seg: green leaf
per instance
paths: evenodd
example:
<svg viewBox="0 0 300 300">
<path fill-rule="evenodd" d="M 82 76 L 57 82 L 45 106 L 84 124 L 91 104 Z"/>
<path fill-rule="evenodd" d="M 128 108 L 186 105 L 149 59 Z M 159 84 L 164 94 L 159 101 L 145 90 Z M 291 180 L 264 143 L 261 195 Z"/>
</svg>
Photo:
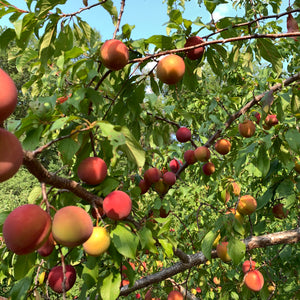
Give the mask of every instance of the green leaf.
<svg viewBox="0 0 300 300">
<path fill-rule="evenodd" d="M 285 134 L 285 138 L 290 148 L 297 153 L 300 154 L 300 134 L 297 129 L 293 128 L 290 128 Z"/>
<path fill-rule="evenodd" d="M 22 144 L 24 149 L 27 150 L 33 150 L 38 147 L 40 142 L 40 138 L 44 128 L 42 127 L 44 126 L 40 126 L 37 128 L 35 128 L 31 130 L 26 133 L 26 138 L 24 139 Z"/>
<path fill-rule="evenodd" d="M 180 11 L 181 10 L 176 9 L 174 10 L 172 10 L 169 15 L 170 19 L 170 21 L 174 22 L 175 23 L 180 25 L 183 21 L 182 15 Z"/>
<path fill-rule="evenodd" d="M 142 247 L 143 248 L 149 249 L 152 253 L 158 253 L 158 251 L 155 244 L 156 242 L 153 238 L 152 233 L 150 229 L 146 227 L 143 227 L 138 233 Z"/>
<path fill-rule="evenodd" d="M 173 245 L 169 240 L 165 239 L 158 239 L 158 240 L 162 247 L 165 253 L 169 258 L 173 257 Z"/>
<path fill-rule="evenodd" d="M 87 261 L 83 268 L 81 277 L 84 281 L 84 282 L 88 289 L 92 288 L 93 287 L 97 284 L 98 277 L 99 267 L 97 263 L 97 259 L 96 257 L 88 256 Z"/>
<path fill-rule="evenodd" d="M 42 197 L 42 190 L 40 185 L 38 186 L 33 187 L 33 188 L 30 193 L 28 197 L 28 203 L 31 204 L 35 204 L 37 200 L 38 200 L 41 195 Z"/>
<path fill-rule="evenodd" d="M 171 37 L 162 35 L 154 35 L 145 40 L 146 43 L 153 44 L 158 48 L 164 50 L 168 49 L 172 49 L 173 47 L 173 41 Z"/>
<path fill-rule="evenodd" d="M 80 143 L 78 142 L 77 142 L 71 138 L 67 138 L 69 139 L 64 139 L 58 142 L 58 149 L 60 152 L 62 156 L 63 161 L 68 164 L 69 162 L 70 164 L 73 158 L 73 157 L 80 147 Z"/>
<path fill-rule="evenodd" d="M 223 66 L 223 65 L 218 56 L 216 52 L 209 48 L 206 50 L 206 54 L 207 60 L 208 62 L 211 67 L 212 70 L 215 74 L 220 76 L 222 74 Z"/>
<path fill-rule="evenodd" d="M 257 154 L 257 158 L 256 165 L 259 171 L 261 172 L 263 178 L 264 177 L 265 177 L 269 171 L 270 167 L 270 160 L 268 152 L 266 148 L 265 144 L 262 144 L 259 149 Z"/>
<path fill-rule="evenodd" d="M 213 244 L 218 234 L 219 233 L 214 230 L 212 230 L 207 233 L 202 241 L 201 246 L 201 250 L 206 258 L 209 260 L 211 259 L 211 253 Z"/>
<path fill-rule="evenodd" d="M 16 280 L 19 280 L 25 277 L 26 275 L 35 264 L 36 257 L 36 253 L 35 252 L 25 255 L 18 255 L 16 261 L 16 262 L 14 265 L 14 275 Z"/>
<path fill-rule="evenodd" d="M 103 283 L 100 289 L 102 299 L 113 300 L 117 299 L 119 295 L 120 291 L 121 278 L 121 274 L 119 273 L 113 273 L 111 272 L 103 281 Z"/>
<path fill-rule="evenodd" d="M 234 238 L 229 240 L 227 250 L 228 248 L 228 254 L 232 259 L 233 263 L 237 265 L 239 263 L 240 263 L 243 258 L 244 258 L 246 250 L 246 244 L 241 241 L 238 239 Z"/>
<path fill-rule="evenodd" d="M 106 2 L 102 4 L 102 6 L 103 8 L 108 11 L 112 18 L 113 24 L 116 25 L 118 17 L 118 14 L 117 9 L 114 5 L 112 0 L 104 1 Z"/>
<path fill-rule="evenodd" d="M 111 235 L 112 241 L 119 253 L 126 257 L 134 259 L 136 256 L 137 247 L 139 243 L 139 240 L 137 236 L 129 230 L 129 228 L 124 226 L 123 224 L 118 224 L 115 229 L 111 232 Z"/>
<path fill-rule="evenodd" d="M 9 295 L 11 300 L 23 300 L 28 299 L 27 294 L 28 290 L 29 290 L 33 280 L 34 276 L 35 266 L 27 272 L 26 276 L 19 280 L 15 282 L 14 283 L 11 290 L 10 289 Z"/>
<path fill-rule="evenodd" d="M 226 1 L 222 0 L 204 0 L 204 3 L 207 9 L 210 13 L 211 14 L 213 13 L 217 5 L 224 3 L 228 3 Z"/>
<path fill-rule="evenodd" d="M 273 195 L 273 191 L 272 189 L 268 189 L 262 196 L 257 199 L 257 210 L 258 210 L 262 208 L 272 199 Z"/>
<path fill-rule="evenodd" d="M 128 128 L 123 126 L 121 129 L 121 133 L 124 135 L 125 139 L 125 145 L 120 146 L 120 149 L 125 152 L 129 160 L 130 160 L 135 163 L 139 167 L 143 167 L 145 162 L 145 152 L 138 141 L 137 141 L 129 130 Z"/>
<path fill-rule="evenodd" d="M 257 45 L 261 56 L 267 61 L 271 62 L 272 64 L 273 70 L 278 73 L 280 73 L 282 69 L 282 58 L 277 48 L 270 39 L 260 38 L 261 39 L 257 39 Z"/>
</svg>

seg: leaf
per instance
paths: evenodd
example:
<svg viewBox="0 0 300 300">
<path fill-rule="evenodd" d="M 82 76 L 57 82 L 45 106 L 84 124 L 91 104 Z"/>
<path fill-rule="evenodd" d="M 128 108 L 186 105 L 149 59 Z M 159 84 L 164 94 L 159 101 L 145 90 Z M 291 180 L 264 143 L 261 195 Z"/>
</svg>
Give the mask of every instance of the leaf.
<svg viewBox="0 0 300 300">
<path fill-rule="evenodd" d="M 222 0 L 204 0 L 204 3 L 207 9 L 210 13 L 211 14 L 213 13 L 217 5 L 224 3 L 228 3 L 226 1 Z"/>
<path fill-rule="evenodd" d="M 165 253 L 169 258 L 173 257 L 173 246 L 171 242 L 166 239 L 158 239 L 158 240 L 162 247 Z"/>
<path fill-rule="evenodd" d="M 228 250 L 228 254 L 232 259 L 233 263 L 237 265 L 239 263 L 240 263 L 243 258 L 244 258 L 246 250 L 246 244 L 241 241 L 238 239 L 234 238 L 229 240 L 227 248 Z"/>
<path fill-rule="evenodd" d="M 35 128 L 31 130 L 26 133 L 26 138 L 24 139 L 22 144 L 24 149 L 27 150 L 33 150 L 38 146 L 40 142 L 40 138 L 44 128 L 42 127 L 44 126 L 40 126 L 37 128 Z"/>
<path fill-rule="evenodd" d="M 201 250 L 206 258 L 209 260 L 211 259 L 211 253 L 213 244 L 218 234 L 219 233 L 214 230 L 212 230 L 207 233 L 202 241 L 201 246 Z"/>
<path fill-rule="evenodd" d="M 138 233 L 142 247 L 143 248 L 149 249 L 152 253 L 158 253 L 158 251 L 155 245 L 156 241 L 153 238 L 152 233 L 150 229 L 146 227 L 143 227 Z"/>
<path fill-rule="evenodd" d="M 290 128 L 285 134 L 285 138 L 290 148 L 297 153 L 300 154 L 300 133 L 294 128 Z"/>
<path fill-rule="evenodd" d="M 118 252 L 124 256 L 130 258 L 134 259 L 136 256 L 137 247 L 139 243 L 139 241 L 138 237 L 122 224 L 118 224 L 115 229 L 111 232 L 111 235 L 112 241 Z"/>
<path fill-rule="evenodd" d="M 42 190 L 40 184 L 39 186 L 35 186 L 31 191 L 28 197 L 28 203 L 31 204 L 35 204 L 37 200 L 41 195 L 42 197 Z"/>
<path fill-rule="evenodd" d="M 75 141 L 71 138 L 67 138 L 69 139 L 64 139 L 58 142 L 58 149 L 60 152 L 62 156 L 63 161 L 68 164 L 69 163 L 71 163 L 73 157 L 80 147 L 80 143 L 79 143 Z"/>
<path fill-rule="evenodd" d="M 36 257 L 36 253 L 35 252 L 25 255 L 18 255 L 16 261 L 16 262 L 14 265 L 14 275 L 16 280 L 19 280 L 25 277 L 26 275 L 35 264 Z"/>
<path fill-rule="evenodd" d="M 206 54 L 207 60 L 208 62 L 211 67 L 212 70 L 215 74 L 220 76 L 222 74 L 223 66 L 223 65 L 218 56 L 216 52 L 209 48 L 206 50 Z"/>
<path fill-rule="evenodd" d="M 112 18 L 113 24 L 116 25 L 118 17 L 118 13 L 116 7 L 114 5 L 112 0 L 108 0 L 106 1 L 102 4 L 102 7 L 109 12 Z"/>
<path fill-rule="evenodd" d="M 263 98 L 262 101 L 263 105 L 263 109 L 265 113 L 268 113 L 269 112 L 272 105 L 274 101 L 274 98 L 273 91 L 269 91 Z"/>
<path fill-rule="evenodd" d="M 35 265 L 33 268 L 28 271 L 25 277 L 15 282 L 14 283 L 11 290 L 9 291 L 9 295 L 11 300 L 23 300 L 27 299 L 27 293 L 32 283 L 34 275 Z"/>
<path fill-rule="evenodd" d="M 282 58 L 277 48 L 272 42 L 271 40 L 262 38 L 261 39 L 257 39 L 257 45 L 261 56 L 267 61 L 271 62 L 272 64 L 273 70 L 278 73 L 280 73 L 282 69 Z"/>
<path fill-rule="evenodd" d="M 109 300 L 114 300 L 118 298 L 120 291 L 121 278 L 121 274 L 119 273 L 115 273 L 111 272 L 103 281 L 103 283 L 101 286 L 100 290 L 102 299 Z"/>
<path fill-rule="evenodd" d="M 262 196 L 257 199 L 257 209 L 255 210 L 258 210 L 264 207 L 273 197 L 273 191 L 272 189 L 268 189 Z"/>
<path fill-rule="evenodd" d="M 173 48 L 173 41 L 171 37 L 162 35 L 154 35 L 145 40 L 146 43 L 153 44 L 158 48 L 162 50 L 171 49 Z"/>
<path fill-rule="evenodd" d="M 256 166 L 261 173 L 262 175 L 262 177 L 264 177 L 268 174 L 270 167 L 270 160 L 269 155 L 266 148 L 265 144 L 262 144 L 259 149 L 257 155 L 257 157 Z"/>
<path fill-rule="evenodd" d="M 98 277 L 99 267 L 97 263 L 97 259 L 96 257 L 88 256 L 87 261 L 83 268 L 81 277 L 84 281 L 84 282 L 88 289 L 92 288 L 93 287 L 97 284 Z"/>
</svg>

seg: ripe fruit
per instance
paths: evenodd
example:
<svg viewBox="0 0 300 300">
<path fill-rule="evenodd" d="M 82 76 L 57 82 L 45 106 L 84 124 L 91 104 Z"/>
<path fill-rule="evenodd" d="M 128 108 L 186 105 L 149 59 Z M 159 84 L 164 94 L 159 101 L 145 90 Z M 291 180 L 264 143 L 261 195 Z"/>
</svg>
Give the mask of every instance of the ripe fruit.
<svg viewBox="0 0 300 300">
<path fill-rule="evenodd" d="M 186 54 L 188 58 L 192 60 L 201 59 L 203 55 L 204 51 L 204 47 L 200 47 L 187 51 L 187 53 Z M 188 47 L 196 45 L 201 44 L 205 41 L 204 40 L 198 36 L 192 36 L 187 39 L 185 44 L 184 47 Z"/>
<path fill-rule="evenodd" d="M 241 191 L 241 187 L 240 186 L 237 182 L 233 181 L 231 183 L 231 187 L 234 195 L 237 196 L 239 196 Z"/>
<path fill-rule="evenodd" d="M 175 173 L 179 170 L 180 166 L 180 163 L 181 163 L 182 166 L 182 161 L 178 162 L 178 160 L 174 159 L 172 159 L 169 164 L 170 170 Z"/>
<path fill-rule="evenodd" d="M 207 162 L 209 159 L 211 155 L 210 151 L 207 147 L 203 146 L 201 146 L 197 148 L 194 152 L 195 156 L 197 160 L 203 162 Z"/>
<path fill-rule="evenodd" d="M 96 219 L 98 218 L 97 211 L 99 215 L 101 218 L 104 214 L 103 210 L 102 205 L 101 206 L 93 207 L 91 209 L 91 214 L 95 220 Z"/>
<path fill-rule="evenodd" d="M 58 210 L 55 214 L 53 218 L 52 226 L 52 230 L 53 236 L 55 241 L 64 246 L 70 247 L 74 247 L 82 244 L 89 238 L 93 231 L 93 224 L 91 218 L 87 212 L 83 208 L 75 206 L 67 206 Z"/>
<path fill-rule="evenodd" d="M 15 253 L 19 255 L 26 254 L 33 252 L 39 248 L 45 242 L 49 235 L 51 231 L 51 219 L 50 215 L 39 206 L 32 204 L 26 204 L 18 207 L 11 212 L 7 217 L 3 225 L 3 236 L 8 249 Z"/>
<path fill-rule="evenodd" d="M 256 128 L 254 123 L 250 120 L 246 120 L 244 121 L 238 125 L 238 128 L 239 132 L 243 137 L 248 138 L 253 136 L 255 132 Z"/>
<path fill-rule="evenodd" d="M 269 129 L 273 126 L 277 125 L 278 123 L 277 115 L 268 115 L 265 119 L 265 124 L 264 128 L 267 129 Z"/>
<path fill-rule="evenodd" d="M 144 179 L 148 184 L 149 186 L 154 183 L 159 181 L 159 180 L 162 176 L 161 171 L 158 169 L 154 167 L 155 168 L 151 168 L 145 171 L 144 175 Z"/>
<path fill-rule="evenodd" d="M 92 256 L 98 256 L 102 254 L 109 248 L 110 244 L 110 236 L 108 231 L 103 227 L 94 227 L 91 235 L 87 241 L 83 243 L 83 248 L 86 253 Z"/>
<path fill-rule="evenodd" d="M 103 202 L 103 209 L 106 215 L 111 219 L 116 220 L 120 220 L 125 218 L 130 214 L 132 206 L 132 202 L 130 198 L 125 192 L 121 191 L 114 191 L 112 192 L 106 196 Z"/>
<path fill-rule="evenodd" d="M 251 290 L 257 292 L 261 290 L 264 284 L 264 280 L 263 276 L 260 271 L 256 270 L 252 270 L 248 272 L 247 272 L 244 277 L 244 282 L 247 287 Z"/>
<path fill-rule="evenodd" d="M 254 116 L 255 116 L 256 120 L 255 122 L 258 124 L 259 124 L 261 118 L 261 114 L 258 112 L 256 112 Z"/>
<path fill-rule="evenodd" d="M 194 153 L 194 150 L 188 150 L 186 152 L 185 150 L 184 156 L 184 160 L 188 163 L 186 164 L 191 165 L 197 162 L 197 160 Z"/>
<path fill-rule="evenodd" d="M 23 160 L 23 150 L 20 141 L 10 132 L 0 127 L 0 182 L 6 181 L 16 174 L 22 164 Z"/>
<path fill-rule="evenodd" d="M 168 296 L 167 300 L 183 300 L 184 298 L 183 294 L 181 292 L 175 290 L 171 291 L 168 295 Z"/>
<path fill-rule="evenodd" d="M 40 248 L 37 249 L 37 251 L 42 257 L 46 257 L 50 255 L 54 249 L 55 248 L 55 244 L 52 233 L 51 231 L 50 234 L 47 239 Z"/>
<path fill-rule="evenodd" d="M 228 242 L 221 242 L 221 243 L 217 245 L 216 249 L 218 257 L 224 262 L 228 262 L 231 261 L 231 257 L 228 254 L 227 248 L 228 244 Z"/>
<path fill-rule="evenodd" d="M 104 160 L 98 157 L 89 157 L 85 159 L 79 164 L 79 166 L 77 172 L 79 178 L 86 183 L 90 185 L 97 185 L 99 184 L 106 178 L 107 174 L 107 166 Z"/>
<path fill-rule="evenodd" d="M 209 175 L 208 176 L 214 173 L 215 171 L 215 167 L 213 163 L 211 162 L 206 162 L 208 163 L 204 164 L 202 168 L 205 175 Z"/>
<path fill-rule="evenodd" d="M 63 279 L 64 281 L 63 267 L 61 266 L 55 266 L 49 272 L 47 281 L 50 288 L 57 293 L 63 293 Z M 65 268 L 65 275 L 66 279 L 64 283 L 65 291 L 67 291 L 71 289 L 75 283 L 76 279 L 76 271 L 74 267 L 70 265 L 66 265 Z"/>
<path fill-rule="evenodd" d="M 0 124 L 10 116 L 14 111 L 16 107 L 17 103 L 17 89 L 14 82 L 11 78 L 4 70 L 0 69 L 0 120 Z M 0 145 L 2 145 L 1 142 Z"/>
<path fill-rule="evenodd" d="M 222 155 L 226 155 L 230 151 L 231 147 L 231 143 L 226 139 L 221 139 L 216 142 L 214 148 L 215 146 L 215 149 L 218 153 Z"/>
<path fill-rule="evenodd" d="M 169 85 L 178 83 L 183 77 L 183 76 L 185 72 L 185 64 L 183 59 L 179 56 L 175 54 L 171 54 L 166 56 L 160 60 L 157 66 L 157 77 L 164 83 L 169 84 Z"/>
<path fill-rule="evenodd" d="M 240 199 L 237 206 L 237 210 L 243 215 L 249 215 L 253 213 L 256 209 L 257 207 L 257 203 L 256 199 L 249 195 L 245 195 L 240 198 Z"/>
<path fill-rule="evenodd" d="M 272 209 L 272 214 L 273 212 L 274 217 L 281 219 L 283 219 L 287 217 L 289 212 L 290 211 L 284 208 L 282 203 L 277 203 L 279 204 L 274 205 Z"/>
<path fill-rule="evenodd" d="M 104 66 L 111 70 L 119 70 L 121 69 L 128 63 L 129 59 L 129 52 L 127 47 L 122 41 L 114 39 L 109 40 L 105 41 L 100 50 L 100 54 L 102 62 Z"/>
<path fill-rule="evenodd" d="M 244 262 L 242 266 L 242 269 L 244 274 L 248 272 L 248 271 L 256 269 L 255 268 L 256 262 L 252 260 L 251 261 L 251 269 L 250 268 L 250 261 L 248 260 L 244 261 Z"/>
<path fill-rule="evenodd" d="M 182 143 L 189 141 L 191 138 L 191 132 L 188 128 L 184 127 L 179 128 L 176 132 L 176 137 L 179 142 L 184 142 Z"/>
<path fill-rule="evenodd" d="M 163 179 L 164 183 L 165 183 L 170 186 L 174 185 L 176 181 L 177 178 L 176 177 L 175 173 L 171 172 L 167 171 L 169 172 L 167 172 L 163 175 Z"/>
<path fill-rule="evenodd" d="M 139 183 L 139 186 L 141 190 L 141 194 L 144 194 L 149 190 L 150 186 L 144 179 L 141 179 Z"/>
</svg>

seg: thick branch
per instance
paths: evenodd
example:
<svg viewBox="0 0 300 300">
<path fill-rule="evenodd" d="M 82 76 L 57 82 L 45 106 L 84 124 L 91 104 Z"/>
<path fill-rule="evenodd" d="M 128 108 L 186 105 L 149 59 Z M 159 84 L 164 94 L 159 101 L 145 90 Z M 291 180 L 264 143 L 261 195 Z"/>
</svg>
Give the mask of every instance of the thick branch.
<svg viewBox="0 0 300 300">
<path fill-rule="evenodd" d="M 172 266 L 161 271 L 142 278 L 138 280 L 130 287 L 127 285 L 122 287 L 120 292 L 120 296 L 129 294 L 135 291 L 140 289 L 160 282 L 179 273 L 181 273 L 195 266 L 206 263 L 207 259 L 202 252 L 199 252 L 191 255 L 187 255 L 189 262 L 184 262 L 180 261 Z M 278 232 L 249 238 L 245 239 L 244 242 L 246 246 L 246 251 L 257 248 L 263 248 L 280 244 L 289 244 L 296 243 L 300 242 L 300 228 L 296 229 L 282 232 Z M 211 251 L 211 259 L 217 258 L 216 250 Z"/>
<path fill-rule="evenodd" d="M 49 172 L 41 163 L 39 160 L 34 157 L 34 152 L 24 151 L 24 155 L 23 164 L 28 170 L 32 174 L 41 182 L 48 184 L 56 188 L 61 188 L 69 190 L 70 192 L 92 204 L 95 201 L 99 201 L 97 202 L 103 203 L 103 199 L 89 192 L 82 187 L 78 182 L 61 177 Z"/>
</svg>

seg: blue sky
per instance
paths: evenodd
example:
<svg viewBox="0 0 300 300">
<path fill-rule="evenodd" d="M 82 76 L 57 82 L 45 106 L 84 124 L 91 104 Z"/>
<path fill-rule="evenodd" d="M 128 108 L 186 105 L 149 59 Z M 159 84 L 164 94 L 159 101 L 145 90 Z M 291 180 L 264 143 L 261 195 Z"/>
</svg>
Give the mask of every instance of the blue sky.
<svg viewBox="0 0 300 300">
<path fill-rule="evenodd" d="M 130 25 L 135 25 L 132 35 L 132 39 L 147 38 L 155 34 L 166 34 L 165 28 L 163 24 L 168 20 L 167 12 L 167 4 L 162 4 L 162 0 L 126 0 L 124 12 L 122 19 L 121 26 L 127 23 Z M 79 14 L 84 20 L 88 22 L 91 26 L 99 31 L 103 40 L 112 38 L 114 31 L 114 27 L 108 13 L 100 6 L 90 9 Z M 207 11 L 199 6 L 197 0 L 192 0 L 186 3 L 186 8 L 183 17 L 192 20 L 192 21 L 199 17 L 206 23 L 210 21 L 210 16 Z M 214 18 L 218 19 L 225 16 L 234 16 L 239 13 L 233 9 L 231 3 L 233 1 L 228 1 L 229 4 L 223 5 L 219 5 L 214 13 Z M 68 0 L 62 8 L 63 13 L 68 13 L 78 11 L 83 5 L 81 0 Z M 26 10 L 25 0 L 11 0 L 10 3 Z M 5 26 L 13 26 L 9 23 L 7 18 L 0 20 L 0 25 Z M 115 0 L 114 2 L 119 12 L 121 0 Z M 282 7 L 285 9 L 288 5 L 288 0 L 284 0 Z M 89 0 L 89 4 L 97 3 L 97 0 Z M 201 35 L 205 35 L 207 33 L 201 33 Z"/>
</svg>

